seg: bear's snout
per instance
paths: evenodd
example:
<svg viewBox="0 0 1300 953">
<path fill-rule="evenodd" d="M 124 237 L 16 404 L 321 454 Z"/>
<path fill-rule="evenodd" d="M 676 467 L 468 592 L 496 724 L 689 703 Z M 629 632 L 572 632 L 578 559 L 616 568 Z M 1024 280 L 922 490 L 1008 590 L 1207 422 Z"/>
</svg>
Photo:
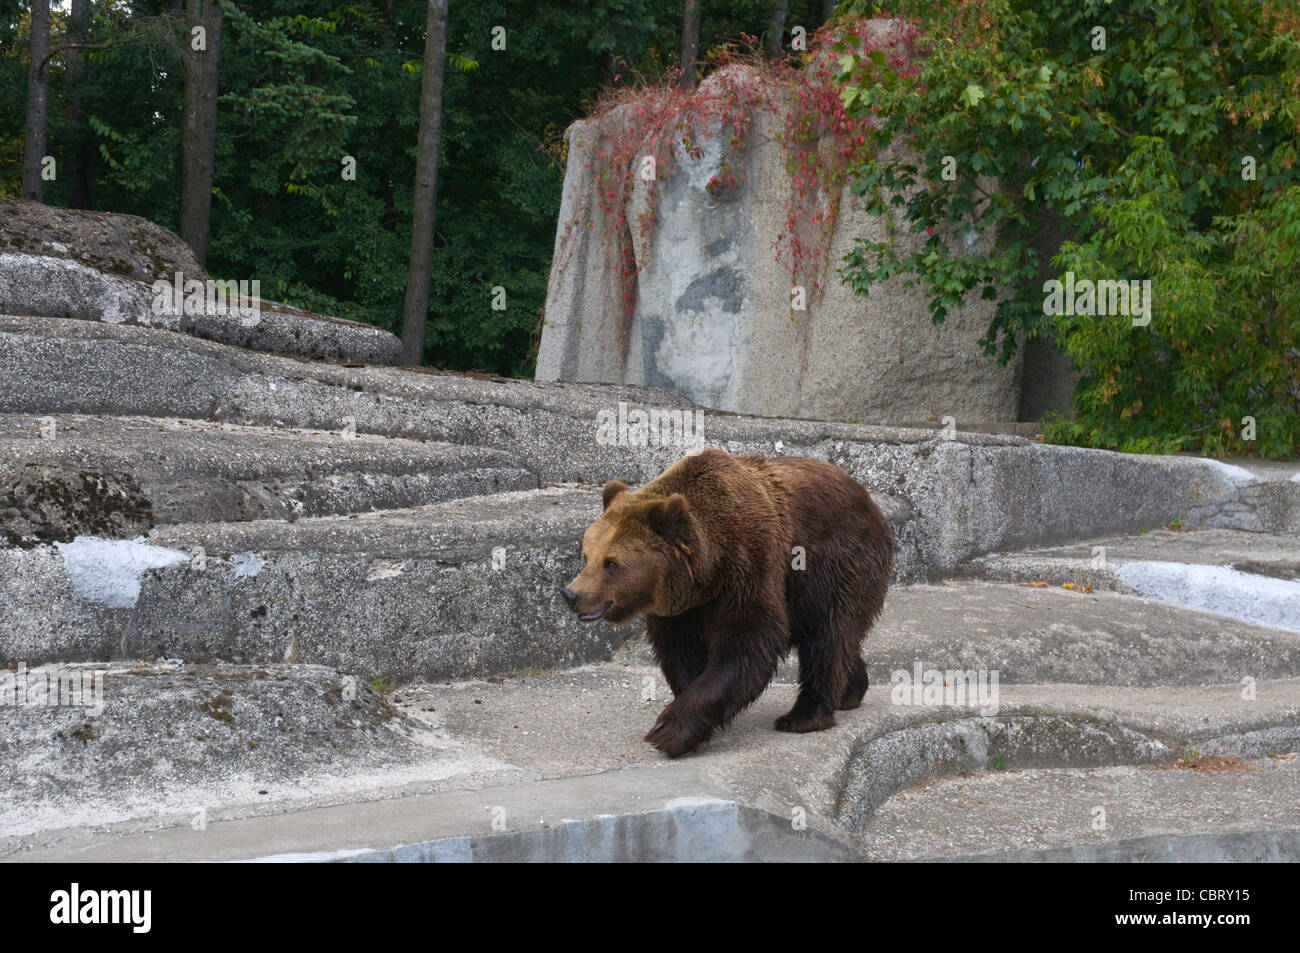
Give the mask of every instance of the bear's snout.
<svg viewBox="0 0 1300 953">
<path fill-rule="evenodd" d="M 593 597 L 575 591 L 571 584 L 560 589 L 560 593 L 565 602 L 571 610 L 578 614 L 579 620 L 583 622 L 591 622 L 602 618 L 614 603 L 611 599 L 593 604 Z"/>
</svg>

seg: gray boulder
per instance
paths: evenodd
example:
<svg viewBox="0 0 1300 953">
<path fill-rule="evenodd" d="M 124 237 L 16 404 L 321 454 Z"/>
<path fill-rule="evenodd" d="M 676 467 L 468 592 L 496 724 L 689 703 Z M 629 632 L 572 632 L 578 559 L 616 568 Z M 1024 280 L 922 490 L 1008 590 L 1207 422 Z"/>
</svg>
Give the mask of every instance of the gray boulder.
<svg viewBox="0 0 1300 953">
<path fill-rule="evenodd" d="M 187 278 L 203 280 L 209 276 L 195 259 L 189 246 L 176 234 L 140 216 L 58 208 L 19 198 L 0 196 L 0 250 L 23 255 L 55 257 L 78 262 L 103 273 L 145 283 L 180 272 Z"/>
</svg>

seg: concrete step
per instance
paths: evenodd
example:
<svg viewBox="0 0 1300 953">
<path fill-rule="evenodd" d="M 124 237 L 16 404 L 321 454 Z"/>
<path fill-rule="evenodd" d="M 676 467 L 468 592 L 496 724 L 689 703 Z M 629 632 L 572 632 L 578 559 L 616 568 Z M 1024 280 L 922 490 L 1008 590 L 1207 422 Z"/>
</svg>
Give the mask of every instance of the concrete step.
<svg viewBox="0 0 1300 953">
<path fill-rule="evenodd" d="M 1159 561 L 1225 567 L 1288 579 L 1300 577 L 1300 543 L 1290 534 L 1251 532 L 1236 530 L 1182 527 L 1153 529 L 1147 532 L 1109 536 L 1020 552 L 991 554 L 972 561 L 972 566 L 986 570 L 990 579 L 1000 572 L 1002 578 L 1028 581 L 1032 577 L 1045 580 L 1050 573 L 1053 581 L 1101 584 L 1114 577 L 1114 567 L 1130 562 Z M 1065 569 L 1073 569 L 1077 574 L 1068 578 L 1064 574 Z M 1096 576 L 1078 575 L 1096 569 Z"/>
<path fill-rule="evenodd" d="M 401 344 L 394 334 L 376 326 L 317 314 L 261 298 L 249 280 L 218 284 L 192 274 L 188 278 L 206 283 L 204 295 L 213 307 L 210 312 L 195 298 L 188 304 L 174 293 L 181 275 L 170 270 L 152 277 L 167 284 L 160 296 L 153 284 L 112 273 L 63 255 L 16 253 L 0 250 L 0 311 L 11 314 L 70 318 L 128 326 L 161 327 L 172 333 L 189 334 L 254 350 L 375 364 L 393 364 Z"/>
<path fill-rule="evenodd" d="M 70 415 L 40 419 L 27 414 L 0 414 L 1 481 L 24 490 L 7 504 L 19 512 L 9 519 L 30 524 L 48 524 L 43 532 L 15 525 L 11 533 L 31 542 L 69 541 L 76 535 L 99 535 L 92 512 L 61 527 L 50 498 L 59 486 L 104 477 L 139 488 L 132 503 L 146 515 L 137 531 L 158 524 L 300 518 L 416 506 L 462 497 L 538 487 L 537 477 L 509 454 L 485 448 L 363 434 L 257 427 L 201 420 Z"/>
<path fill-rule="evenodd" d="M 33 843 L 56 844 L 68 828 L 129 823 L 200 826 L 230 803 L 255 813 L 270 804 L 307 804 L 365 795 L 377 787 L 418 784 L 431 791 L 441 778 L 457 778 L 457 784 L 516 781 L 521 772 L 492 760 L 398 711 L 387 698 L 354 676 L 312 665 L 247 666 L 182 664 L 168 661 L 123 661 L 114 663 L 0 671 L 0 724 L 0 755 L 9 767 L 0 817 L 0 852 Z"/>
<path fill-rule="evenodd" d="M 172 862 L 197 859 L 222 862 L 813 862 L 851 862 L 861 858 L 851 847 L 814 830 L 795 831 L 787 820 L 709 792 L 718 786 L 700 773 L 641 768 L 620 772 L 615 784 L 600 776 L 535 780 L 468 790 L 396 795 L 377 800 L 306 806 L 292 813 L 229 817 L 220 811 L 208 811 L 202 829 L 179 823 L 141 833 L 131 824 L 109 825 L 98 830 L 72 829 L 0 845 L 0 862 Z M 681 790 L 701 793 L 679 797 Z"/>
<path fill-rule="evenodd" d="M 1041 438 L 1042 424 L 1038 421 L 961 421 L 956 424 L 956 430 L 969 433 L 1008 434 L 1032 439 Z M 880 425 L 941 431 L 947 426 L 939 419 L 917 421 L 880 421 Z"/>
<path fill-rule="evenodd" d="M 860 709 L 837 714 L 837 728 L 806 736 L 774 732 L 771 722 L 793 702 L 797 686 L 781 678 L 725 732 L 697 754 L 669 763 L 640 740 L 668 696 L 658 672 L 627 653 L 613 662 L 547 674 L 408 686 L 379 699 L 363 690 L 348 703 L 349 676 L 312 666 L 197 667 L 124 664 L 107 677 L 103 712 L 89 719 L 79 708 L 25 710 L 0 705 L 6 759 L 24 767 L 0 810 L 1 852 L 9 859 L 230 859 L 309 854 L 319 859 L 637 859 L 682 858 L 705 859 L 895 859 L 1080 845 L 1110 849 L 1137 836 L 1233 835 L 1220 850 L 1270 843 L 1281 859 L 1295 859 L 1295 762 L 1271 757 L 1300 751 L 1300 677 L 1259 682 L 1248 699 L 1237 684 L 1140 688 L 1053 684 L 1002 686 L 997 713 L 982 715 L 968 706 L 897 704 L 883 685 L 872 687 Z M 1175 766 L 1191 749 L 1258 762 L 1216 781 Z M 970 816 L 954 818 L 954 834 L 936 820 L 946 785 L 959 783 L 972 785 L 957 792 Z M 1101 805 L 1113 827 L 1092 832 L 1092 808 Z M 695 831 L 695 852 L 676 836 Z M 201 808 L 206 824 L 198 831 L 192 821 Z M 1162 824 L 1156 805 L 1171 805 Z"/>
<path fill-rule="evenodd" d="M 944 583 L 893 587 L 863 649 L 873 686 L 890 689 L 891 679 L 932 671 L 997 671 L 1000 684 L 1055 683 L 1139 687 L 1235 683 L 1246 677 L 1258 680 L 1300 676 L 1300 636 L 1289 631 L 1233 620 L 1110 592 L 1085 593 L 1058 588 L 1036 589 L 1013 585 L 951 580 Z M 648 647 L 643 639 L 632 639 L 625 650 L 644 665 L 653 665 Z M 795 680 L 796 666 L 793 657 L 781 667 L 782 676 Z"/>
<path fill-rule="evenodd" d="M 1300 526 L 1300 482 L 1257 479 L 1251 472 L 1200 459 L 1131 455 L 1038 444 L 1020 437 L 959 433 L 950 441 L 927 430 L 903 430 L 799 420 L 765 419 L 702 411 L 664 390 L 580 384 L 548 384 L 290 359 L 197 340 L 154 329 L 73 320 L 0 317 L 0 410 L 43 417 L 76 414 L 186 418 L 249 425 L 367 434 L 488 447 L 505 452 L 545 483 L 577 482 L 598 485 L 615 476 L 636 484 L 651 479 L 694 446 L 670 439 L 641 445 L 616 424 L 634 411 L 698 413 L 704 443 L 736 452 L 813 456 L 839 464 L 876 495 L 897 530 L 897 575 L 906 580 L 945 577 L 974 557 L 1160 526 L 1177 518 L 1189 524 L 1285 532 Z"/>
</svg>

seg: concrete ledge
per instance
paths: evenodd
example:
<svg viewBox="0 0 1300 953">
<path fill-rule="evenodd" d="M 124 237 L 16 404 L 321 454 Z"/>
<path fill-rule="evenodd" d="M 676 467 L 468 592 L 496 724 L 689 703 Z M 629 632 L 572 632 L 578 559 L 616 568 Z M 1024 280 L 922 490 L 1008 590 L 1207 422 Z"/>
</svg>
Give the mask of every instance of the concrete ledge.
<svg viewBox="0 0 1300 953">
<path fill-rule="evenodd" d="M 397 846 L 391 849 L 319 855 L 293 855 L 257 858 L 264 861 L 320 860 L 355 863 L 763 863 L 852 862 L 860 859 L 851 849 L 817 832 L 796 832 L 787 821 L 731 801 L 679 797 L 668 802 L 662 810 L 627 814 L 602 814 L 588 820 L 568 820 L 540 830 L 475 837 L 458 837 Z"/>
<path fill-rule="evenodd" d="M 1081 845 L 1058 848 L 1028 848 L 963 855 L 917 858 L 916 862 L 1001 863 L 1294 863 L 1300 860 L 1300 829 L 1293 829 L 1150 836 L 1097 845 Z"/>
<path fill-rule="evenodd" d="M 293 855 L 293 859 L 437 860 L 442 859 L 773 859 L 901 859 L 1010 848 L 1109 843 L 1139 833 L 1182 834 L 1222 823 L 1255 831 L 1295 828 L 1294 758 L 1215 773 L 1171 768 L 1187 747 L 1234 746 L 1234 738 L 1297 727 L 1300 679 L 1260 684 L 1258 701 L 1243 701 L 1235 687 L 1142 690 L 1046 685 L 1006 689 L 996 720 L 946 706 L 897 707 L 877 688 L 833 730 L 799 737 L 772 731 L 770 720 L 793 700 L 796 685 L 777 684 L 723 736 L 698 755 L 668 763 L 639 739 L 661 703 L 642 701 L 644 667 L 607 664 L 547 676 L 409 687 L 378 698 L 361 687 L 358 710 L 346 704 L 347 675 L 313 666 L 217 667 L 127 663 L 110 667 L 104 714 L 93 720 L 76 708 L 0 708 L 5 758 L 24 767 L 23 782 L 4 805 L 4 829 L 25 832 L 0 845 L 9 860 L 238 860 Z M 855 830 L 836 822 L 840 808 L 851 822 L 885 787 L 898 790 Z M 1104 804 L 1111 828 L 1097 833 L 1088 827 L 1093 805 Z M 929 785 L 907 789 L 918 767 L 937 771 Z M 191 823 L 198 808 L 206 810 L 206 827 Z"/>
<path fill-rule="evenodd" d="M 1102 538 L 1060 547 L 1007 554 L 988 555 L 971 560 L 964 569 L 975 578 L 1116 591 L 1288 631 L 1300 632 L 1300 556 L 1292 536 L 1216 529 L 1190 531 L 1165 529 L 1132 536 Z"/>
<path fill-rule="evenodd" d="M 1173 760 L 1178 754 L 1165 743 L 1119 724 L 1078 716 L 1062 716 L 1043 713 L 994 718 L 965 718 L 917 726 L 862 741 L 852 750 L 840 787 L 842 792 L 835 806 L 835 820 L 853 834 L 861 834 L 874 812 L 895 792 L 925 779 L 960 772 L 986 771 L 995 759 L 1004 759 L 1021 767 L 1067 767 L 1117 764 L 1149 764 Z"/>
<path fill-rule="evenodd" d="M 0 310 L 10 314 L 75 319 L 119 325 L 164 329 L 254 350 L 372 364 L 392 364 L 401 344 L 393 333 L 375 326 L 311 313 L 275 302 L 250 299 L 248 312 L 185 314 L 172 306 L 155 309 L 155 294 L 150 284 L 103 271 L 64 257 L 0 252 Z M 175 286 L 174 273 L 154 276 Z"/>
<path fill-rule="evenodd" d="M 372 786 L 456 776 L 463 784 L 476 778 L 500 779 L 504 767 L 397 710 L 388 699 L 354 676 L 318 666 L 233 666 L 136 661 L 0 672 L 0 755 L 9 770 L 0 811 L 0 843 L 18 844 L 35 835 L 50 836 L 87 818 L 100 825 L 146 816 L 187 826 L 230 803 L 257 804 L 361 792 Z"/>
<path fill-rule="evenodd" d="M 132 561 L 127 542 L 110 543 L 79 575 L 69 572 L 69 558 L 90 543 L 79 541 L 64 549 L 0 550 L 0 662 L 80 661 L 163 655 L 192 661 L 275 662 L 293 658 L 401 682 L 570 666 L 607 658 L 634 630 L 578 623 L 563 607 L 557 588 L 580 569 L 578 539 L 600 504 L 595 491 L 551 489 L 453 501 L 428 507 L 331 518 L 174 526 L 156 529 L 147 542 L 161 557 L 150 570 Z"/>
<path fill-rule="evenodd" d="M 0 414 L 0 445 L 11 451 L 0 464 L 0 480 L 20 482 L 21 475 L 34 469 L 135 485 L 152 519 L 143 525 L 271 519 L 284 520 L 425 505 L 461 497 L 538 488 L 538 478 L 515 458 L 499 450 L 362 434 L 256 427 L 196 420 L 68 415 L 45 419 L 18 414 Z M 107 535 L 93 521 L 68 519 L 70 532 L 54 537 L 66 542 L 79 534 Z M 0 507 L 0 527 L 6 522 Z"/>
<path fill-rule="evenodd" d="M 881 860 L 1041 861 L 1076 862 L 1200 861 L 1204 862 L 1297 860 L 1300 807 L 1293 795 L 1300 770 L 1294 759 L 1267 758 L 1259 760 L 1228 759 L 1209 766 L 1118 766 L 1094 769 L 1038 769 L 995 771 L 948 777 L 913 787 L 890 800 L 867 825 L 860 842 L 868 856 Z"/>
</svg>

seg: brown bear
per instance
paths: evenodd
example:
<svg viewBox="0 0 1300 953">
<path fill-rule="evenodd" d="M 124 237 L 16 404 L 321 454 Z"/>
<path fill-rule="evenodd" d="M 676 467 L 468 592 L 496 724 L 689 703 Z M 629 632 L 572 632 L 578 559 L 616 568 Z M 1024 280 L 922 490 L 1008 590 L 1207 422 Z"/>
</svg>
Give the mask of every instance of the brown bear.
<svg viewBox="0 0 1300 953">
<path fill-rule="evenodd" d="M 892 572 L 894 544 L 890 526 L 865 489 L 839 467 L 817 459 L 730 454 L 711 448 L 678 461 L 636 492 L 616 479 L 604 485 L 602 514 L 585 532 L 582 544 L 583 570 L 560 594 L 581 620 L 624 623 L 644 614 L 649 642 L 674 695 L 645 739 L 672 758 L 695 750 L 761 694 L 793 643 L 798 652 L 800 693 L 792 709 L 774 723 L 777 730 L 796 732 L 819 731 L 834 726 L 834 711 L 858 708 L 869 682 L 859 646 L 881 610 Z"/>
</svg>

